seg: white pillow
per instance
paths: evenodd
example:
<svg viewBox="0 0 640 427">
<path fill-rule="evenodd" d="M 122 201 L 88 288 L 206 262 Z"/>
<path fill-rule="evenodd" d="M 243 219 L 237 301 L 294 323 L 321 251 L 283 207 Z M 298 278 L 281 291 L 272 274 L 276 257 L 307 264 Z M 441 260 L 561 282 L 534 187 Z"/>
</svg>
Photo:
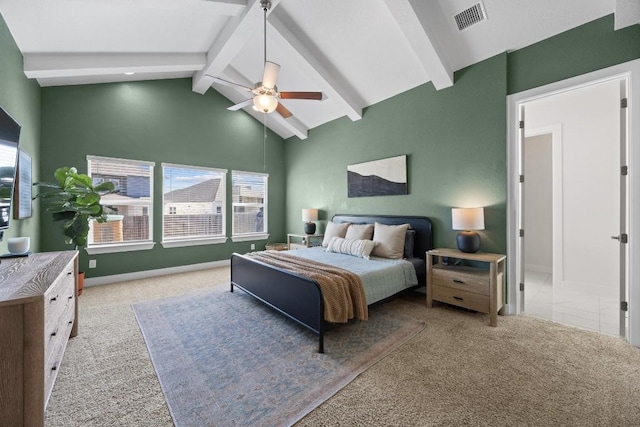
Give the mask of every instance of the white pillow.
<svg viewBox="0 0 640 427">
<path fill-rule="evenodd" d="M 336 237 L 335 236 L 344 238 L 346 234 L 347 229 L 351 223 L 347 222 L 343 223 L 339 223 L 329 222 L 326 227 L 322 244 L 322 246 L 327 247 L 332 237 Z"/>
<path fill-rule="evenodd" d="M 374 224 L 351 224 L 348 228 L 345 236 L 344 237 L 348 239 L 365 240 L 372 240 L 373 233 L 374 229 Z"/>
<path fill-rule="evenodd" d="M 348 239 L 337 237 L 333 237 L 326 249 L 327 252 L 331 252 L 355 256 L 370 260 L 370 255 L 376 244 L 371 240 Z"/>
<path fill-rule="evenodd" d="M 409 227 L 409 224 L 395 225 L 387 225 L 376 222 L 374 229 L 373 241 L 377 243 L 377 244 L 372 253 L 372 255 L 385 258 L 396 259 L 403 259 L 404 245 L 406 231 Z"/>
</svg>

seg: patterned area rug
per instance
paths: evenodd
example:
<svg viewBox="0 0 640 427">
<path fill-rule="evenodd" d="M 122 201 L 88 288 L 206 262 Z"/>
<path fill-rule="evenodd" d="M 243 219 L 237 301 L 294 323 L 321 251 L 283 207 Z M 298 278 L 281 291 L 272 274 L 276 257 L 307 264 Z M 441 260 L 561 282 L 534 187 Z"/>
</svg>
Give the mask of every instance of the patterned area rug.
<svg viewBox="0 0 640 427">
<path fill-rule="evenodd" d="M 147 345 L 169 408 L 176 426 L 287 426 L 293 424 L 334 394 L 360 374 L 423 329 L 425 322 L 397 314 L 384 305 L 370 308 L 369 321 L 357 321 L 336 327 L 325 334 L 325 354 L 317 353 L 317 336 L 304 328 L 255 300 L 240 290 L 233 293 L 207 291 L 175 298 L 150 301 L 132 305 Z"/>
</svg>

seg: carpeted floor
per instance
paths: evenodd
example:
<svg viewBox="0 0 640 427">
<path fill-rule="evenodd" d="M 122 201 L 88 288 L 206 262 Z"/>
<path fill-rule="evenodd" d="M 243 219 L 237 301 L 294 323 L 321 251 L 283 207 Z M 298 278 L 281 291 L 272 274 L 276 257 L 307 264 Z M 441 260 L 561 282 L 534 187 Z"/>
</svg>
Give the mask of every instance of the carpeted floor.
<svg viewBox="0 0 640 427">
<path fill-rule="evenodd" d="M 368 368 L 424 329 L 426 323 L 401 314 L 384 304 L 369 309 L 369 320 L 365 322 L 355 320 L 348 325 L 332 328 L 325 334 L 325 353 L 319 355 L 317 336 L 284 316 L 276 315 L 273 310 L 241 291 L 220 293 L 206 290 L 187 294 L 183 296 L 160 299 L 134 304 L 134 311 L 144 337 L 172 416 L 176 426 L 290 426 L 327 399 Z"/>
<path fill-rule="evenodd" d="M 425 330 L 365 372 L 301 420 L 295 426 L 487 426 L 502 425 L 525 426 L 640 426 L 640 351 L 619 339 L 524 316 L 499 317 L 497 329 L 487 326 L 487 315 L 464 312 L 442 305 L 426 310 L 423 295 L 411 295 L 390 302 L 388 306 L 401 313 L 428 322 Z M 89 288 L 80 298 L 80 334 L 69 342 L 47 412 L 46 426 L 171 426 L 172 422 L 148 352 L 131 308 L 132 303 L 205 289 L 221 292 L 228 291 L 229 268 L 222 268 Z"/>
</svg>

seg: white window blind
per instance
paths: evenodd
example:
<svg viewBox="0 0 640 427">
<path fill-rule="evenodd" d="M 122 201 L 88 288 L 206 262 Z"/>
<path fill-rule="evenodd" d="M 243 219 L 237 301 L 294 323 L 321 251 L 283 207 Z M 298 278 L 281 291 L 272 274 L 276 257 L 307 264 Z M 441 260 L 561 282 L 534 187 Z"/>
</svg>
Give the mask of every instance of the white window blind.
<svg viewBox="0 0 640 427">
<path fill-rule="evenodd" d="M 233 236 L 237 236 L 267 233 L 268 216 L 267 203 L 268 174 L 264 174 L 238 171 L 232 171 L 232 177 L 233 199 L 233 213 L 232 230 Z"/>
<path fill-rule="evenodd" d="M 153 211 L 153 174 L 154 164 L 150 162 L 92 156 L 88 156 L 88 174 L 92 179 L 94 185 L 108 180 L 115 184 L 115 193 L 104 195 L 101 199 L 101 204 L 106 207 L 105 211 L 108 215 L 108 221 L 102 224 L 92 220 L 88 243 L 88 248 L 108 245 L 147 242 L 152 241 L 152 219 L 148 214 Z"/>
<path fill-rule="evenodd" d="M 163 242 L 225 237 L 226 228 L 225 224 L 226 182 L 226 170 L 200 167 L 168 164 L 163 164 Z"/>
</svg>

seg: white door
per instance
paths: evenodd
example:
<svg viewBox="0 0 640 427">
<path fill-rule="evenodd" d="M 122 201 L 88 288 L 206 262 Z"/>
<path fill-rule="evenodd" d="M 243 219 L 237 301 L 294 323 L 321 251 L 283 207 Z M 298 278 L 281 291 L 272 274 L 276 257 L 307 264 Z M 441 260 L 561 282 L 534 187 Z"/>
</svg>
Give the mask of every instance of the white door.
<svg viewBox="0 0 640 427">
<path fill-rule="evenodd" d="M 553 240 L 553 291 L 556 296 L 552 298 L 554 320 L 571 319 L 563 323 L 577 322 L 578 326 L 626 336 L 626 318 L 622 302 L 627 300 L 626 261 L 626 221 L 627 203 L 626 176 L 622 167 L 626 165 L 626 110 L 621 103 L 621 96 L 626 99 L 626 79 L 612 79 L 549 95 L 520 105 L 518 121 L 526 123 L 520 130 L 520 153 L 519 214 L 520 234 L 519 249 L 520 310 L 526 312 L 525 304 L 527 285 L 524 271 L 527 261 L 524 241 L 543 228 L 527 229 L 525 224 L 534 222 L 532 217 L 525 223 L 525 193 L 528 182 L 524 141 L 527 129 L 560 127 L 562 140 L 561 152 L 554 152 L 554 173 L 552 218 Z M 590 316 L 590 319 L 577 319 Z"/>
</svg>

